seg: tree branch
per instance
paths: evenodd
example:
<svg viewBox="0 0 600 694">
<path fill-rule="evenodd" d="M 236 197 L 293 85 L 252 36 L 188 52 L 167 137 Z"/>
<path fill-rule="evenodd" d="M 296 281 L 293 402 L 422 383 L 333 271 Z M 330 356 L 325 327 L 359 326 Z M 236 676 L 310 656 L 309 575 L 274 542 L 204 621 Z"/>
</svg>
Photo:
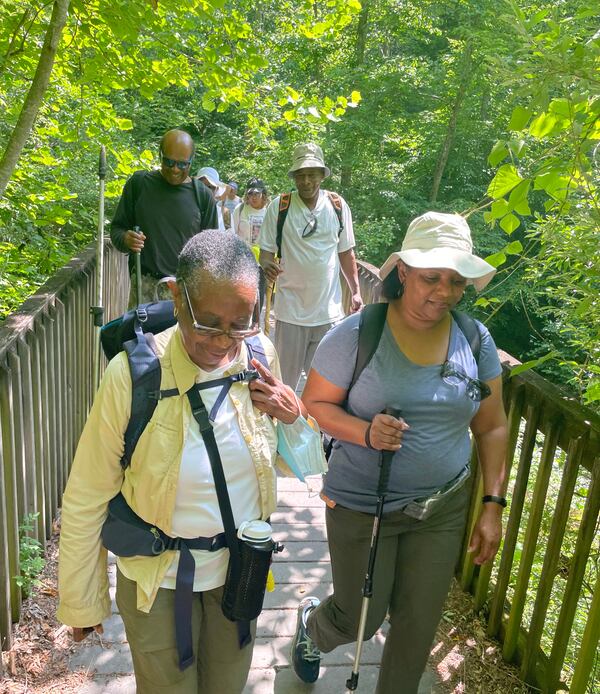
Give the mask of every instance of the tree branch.
<svg viewBox="0 0 600 694">
<path fill-rule="evenodd" d="M 0 165 L 0 197 L 2 197 L 19 159 L 21 153 L 30 135 L 48 86 L 63 29 L 66 23 L 70 0 L 55 0 L 51 17 L 41 51 L 35 75 L 16 124 L 6 146 Z"/>
</svg>

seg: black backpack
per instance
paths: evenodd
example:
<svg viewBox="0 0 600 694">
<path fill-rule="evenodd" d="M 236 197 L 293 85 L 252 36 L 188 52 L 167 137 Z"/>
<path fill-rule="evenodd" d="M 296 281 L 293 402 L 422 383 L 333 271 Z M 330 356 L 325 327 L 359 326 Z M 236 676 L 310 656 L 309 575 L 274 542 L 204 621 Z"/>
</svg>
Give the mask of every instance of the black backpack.
<svg viewBox="0 0 600 694">
<path fill-rule="evenodd" d="M 283 228 L 289 209 L 291 201 L 291 192 L 281 194 L 279 201 L 279 206 L 276 229 L 276 235 L 277 255 L 281 259 L 281 249 Z M 333 192 L 327 191 L 326 193 L 333 207 L 337 217 L 339 225 L 338 239 L 344 228 L 342 216 L 342 200 L 340 196 Z"/>
<path fill-rule="evenodd" d="M 356 362 L 352 378 L 348 388 L 346 400 L 350 391 L 357 381 L 360 375 L 372 358 L 378 346 L 386 320 L 387 315 L 388 303 L 379 303 L 366 305 L 361 312 L 359 324 L 359 335 Z M 479 359 L 481 347 L 481 335 L 476 323 L 469 315 L 463 312 L 452 310 L 451 314 L 460 329 L 466 337 L 477 364 L 479 363 Z"/>
<path fill-rule="evenodd" d="M 160 399 L 180 395 L 178 389 L 161 390 L 161 366 L 155 350 L 154 335 L 176 324 L 173 301 L 160 301 L 140 305 L 103 326 L 100 335 L 103 351 L 109 360 L 121 351 L 126 350 L 131 375 L 132 387 L 131 415 L 124 437 L 124 452 L 120 463 L 124 469 L 131 463 L 131 458 L 140 437 L 151 418 Z M 217 411 L 234 382 L 247 382 L 257 377 L 257 371 L 248 368 L 237 374 L 210 381 L 210 385 L 223 385 L 222 390 L 210 414 L 211 421 L 213 421 Z M 259 336 L 245 339 L 249 360 L 256 357 L 266 368 L 270 368 Z"/>
</svg>

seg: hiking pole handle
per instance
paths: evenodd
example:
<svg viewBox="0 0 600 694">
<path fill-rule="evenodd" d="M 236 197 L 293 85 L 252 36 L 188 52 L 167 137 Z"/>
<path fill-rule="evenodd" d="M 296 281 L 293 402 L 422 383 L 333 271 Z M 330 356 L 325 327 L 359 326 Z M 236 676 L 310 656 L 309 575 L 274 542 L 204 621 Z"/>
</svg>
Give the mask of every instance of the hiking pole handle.
<svg viewBox="0 0 600 694">
<path fill-rule="evenodd" d="M 100 180 L 104 180 L 106 177 L 107 169 L 107 165 L 106 152 L 103 144 L 100 149 L 99 160 L 98 176 Z"/>
<path fill-rule="evenodd" d="M 142 288 L 141 265 L 141 251 L 136 251 L 135 254 L 136 282 L 136 291 L 137 305 L 139 306 L 142 302 Z M 137 235 L 141 234 L 141 230 L 139 226 L 135 225 L 133 228 L 134 233 Z"/>
<path fill-rule="evenodd" d="M 394 454 L 394 451 L 390 450 L 383 450 L 381 456 L 380 470 L 377 493 L 379 497 L 384 496 L 387 491 L 391 469 L 391 465 Z M 389 415 L 397 419 L 401 416 L 401 410 L 394 408 L 388 407 L 383 410 L 383 414 Z"/>
</svg>

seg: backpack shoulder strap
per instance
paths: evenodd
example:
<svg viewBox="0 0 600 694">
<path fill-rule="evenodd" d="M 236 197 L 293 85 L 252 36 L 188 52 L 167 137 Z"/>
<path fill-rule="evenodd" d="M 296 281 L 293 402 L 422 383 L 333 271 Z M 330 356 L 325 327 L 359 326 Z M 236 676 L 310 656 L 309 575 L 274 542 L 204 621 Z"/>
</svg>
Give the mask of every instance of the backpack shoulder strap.
<svg viewBox="0 0 600 694">
<path fill-rule="evenodd" d="M 481 348 L 481 334 L 475 320 L 465 313 L 460 311 L 453 310 L 451 313 L 460 330 L 465 335 L 478 366 L 479 360 Z"/>
<path fill-rule="evenodd" d="M 335 212 L 338 219 L 339 227 L 338 236 L 340 236 L 344 229 L 342 214 L 342 199 L 337 193 L 328 191 L 327 194 L 330 201 L 333 207 Z"/>
<path fill-rule="evenodd" d="M 152 392 L 160 391 L 161 377 L 161 369 L 159 359 L 152 348 L 152 344 L 146 338 L 136 317 L 136 337 L 124 343 L 129 365 L 132 385 L 131 414 L 124 436 L 124 451 L 120 462 L 124 470 L 131 464 L 131 458 L 140 437 L 153 414 L 157 404 L 157 399 L 149 397 Z"/>
<path fill-rule="evenodd" d="M 375 304 L 370 304 L 364 307 L 360 316 L 358 346 L 355 366 L 351 381 L 347 392 L 347 396 L 356 383 L 360 375 L 372 358 L 378 346 L 386 320 L 388 305 L 387 303 L 379 303 Z"/>
<path fill-rule="evenodd" d="M 279 205 L 276 229 L 276 236 L 277 254 L 281 259 L 281 250 L 283 227 L 289 210 L 291 199 L 291 193 L 281 193 L 279 200 Z"/>
</svg>

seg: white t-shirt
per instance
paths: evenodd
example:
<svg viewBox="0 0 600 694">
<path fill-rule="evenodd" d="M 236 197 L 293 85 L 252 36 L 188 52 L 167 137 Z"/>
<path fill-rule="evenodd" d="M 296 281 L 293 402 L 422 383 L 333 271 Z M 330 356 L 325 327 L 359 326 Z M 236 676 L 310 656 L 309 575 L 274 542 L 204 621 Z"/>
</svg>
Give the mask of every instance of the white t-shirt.
<svg viewBox="0 0 600 694">
<path fill-rule="evenodd" d="M 353 248 L 355 244 L 351 213 L 347 204 L 342 198 L 342 211 L 343 231 L 339 235 L 339 223 L 337 215 L 326 191 L 320 190 L 317 204 L 313 210 L 309 210 L 296 191 L 292 193 L 289 209 L 282 232 L 281 264 L 282 272 L 279 276 L 274 308 L 275 316 L 278 320 L 302 326 L 316 326 L 339 320 L 343 317 L 341 284 L 339 278 L 340 267 L 338 254 Z M 260 249 L 277 254 L 276 229 L 279 206 L 279 196 L 268 207 L 259 237 Z M 303 232 L 316 218 L 316 231 L 309 236 L 302 237 Z"/>
<path fill-rule="evenodd" d="M 232 229 L 239 237 L 251 246 L 256 245 L 258 241 L 259 234 L 264 220 L 267 208 L 265 207 L 258 210 L 247 204 L 242 203 L 234 211 L 232 218 Z"/>
<path fill-rule="evenodd" d="M 193 538 L 201 536 L 210 537 L 224 531 L 217 495 L 207 451 L 196 421 L 192 420 L 185 440 L 180 467 L 171 533 L 173 537 Z M 214 424 L 214 432 L 221 458 L 236 528 L 244 521 L 261 518 L 260 494 L 255 467 L 240 429 L 235 408 L 229 395 L 223 400 Z M 193 591 L 209 590 L 224 585 L 229 556 L 226 548 L 215 552 L 196 550 L 191 551 L 196 563 Z M 164 576 L 161 587 L 175 590 L 179 553 Z M 221 390 L 221 386 L 200 391 L 201 397 L 209 413 Z M 209 372 L 200 369 L 196 383 L 220 378 L 231 364 Z"/>
</svg>

